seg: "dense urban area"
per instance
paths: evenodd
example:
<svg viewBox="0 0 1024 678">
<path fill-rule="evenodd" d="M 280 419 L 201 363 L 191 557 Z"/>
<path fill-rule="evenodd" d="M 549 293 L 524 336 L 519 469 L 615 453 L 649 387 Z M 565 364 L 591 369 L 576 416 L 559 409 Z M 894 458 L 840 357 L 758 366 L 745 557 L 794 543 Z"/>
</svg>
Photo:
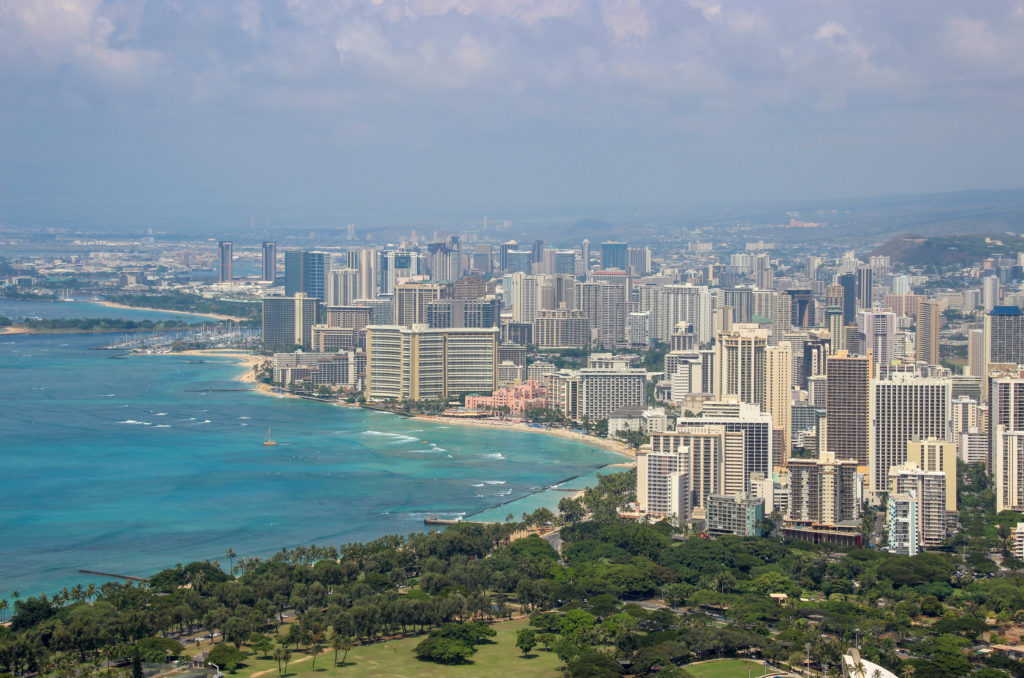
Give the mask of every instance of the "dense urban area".
<svg viewBox="0 0 1024 678">
<path fill-rule="evenodd" d="M 1011 233 L 883 237 L 862 245 L 822 236 L 829 224 L 796 216 L 770 228 L 622 230 L 591 221 L 551 243 L 487 220 L 457 234 L 405 232 L 385 240 L 350 225 L 332 233 L 212 241 L 157 233 L 139 237 L 5 232 L 0 250 L 26 253 L 0 258 L 1 298 L 68 304 L 83 300 L 220 317 L 204 322 L 0 316 L 0 332 L 102 332 L 123 347 L 143 352 L 232 351 L 254 354 L 252 378 L 265 391 L 479 426 L 528 428 L 593 441 L 624 454 L 632 467 L 552 506 L 489 524 L 455 521 L 438 531 L 343 545 L 311 545 L 272 554 L 237 554 L 226 543 L 224 560 L 173 566 L 147 579 L 0 600 L 0 669 L 12 675 L 107 676 L 214 670 L 247 675 L 496 675 L 495 665 L 530 675 L 608 676 L 839 675 L 860 678 L 1024 675 L 1024 239 Z"/>
</svg>

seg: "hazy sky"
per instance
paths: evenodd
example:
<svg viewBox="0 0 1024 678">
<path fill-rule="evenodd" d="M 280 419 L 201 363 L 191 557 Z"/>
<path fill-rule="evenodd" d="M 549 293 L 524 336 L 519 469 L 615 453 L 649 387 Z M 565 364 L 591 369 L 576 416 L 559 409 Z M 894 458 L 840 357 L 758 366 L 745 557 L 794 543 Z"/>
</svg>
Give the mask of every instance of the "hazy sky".
<svg viewBox="0 0 1024 678">
<path fill-rule="evenodd" d="M 601 207 L 679 204 L 701 200 L 825 197 L 1023 186 L 1024 2 L 913 0 L 855 1 L 575 0 L 287 0 L 280 2 L 245 0 L 0 0 L 0 221 L 81 210 L 247 214 L 340 215 L 365 213 L 424 214 L 575 209 L 599 217 Z"/>
</svg>

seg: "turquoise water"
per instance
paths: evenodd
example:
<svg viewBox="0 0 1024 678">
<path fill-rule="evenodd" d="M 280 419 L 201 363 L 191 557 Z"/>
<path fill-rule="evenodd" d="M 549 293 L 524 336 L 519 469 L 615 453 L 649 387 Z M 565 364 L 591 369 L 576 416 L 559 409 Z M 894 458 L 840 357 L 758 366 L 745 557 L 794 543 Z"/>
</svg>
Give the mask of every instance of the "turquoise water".
<svg viewBox="0 0 1024 678">
<path fill-rule="evenodd" d="M 204 315 L 158 312 L 139 309 L 125 309 L 113 308 L 89 301 L 59 302 L 0 300 L 0 315 L 15 319 L 21 319 L 26 317 L 46 319 L 69 318 L 117 318 L 136 321 L 147 320 L 178 320 L 189 323 L 194 323 L 214 319 Z"/>
<path fill-rule="evenodd" d="M 370 411 L 235 390 L 249 387 L 234 380 L 241 369 L 229 360 L 162 356 L 129 357 L 89 348 L 101 343 L 95 335 L 0 335 L 0 596 L 17 589 L 24 596 L 98 580 L 76 573 L 81 569 L 142 576 L 192 559 L 222 559 L 229 546 L 242 556 L 267 555 L 283 547 L 314 543 L 335 545 L 390 534 L 424 530 L 423 517 L 473 514 L 622 459 L 613 453 L 550 436 L 428 423 Z M 511 511 L 517 516 L 541 500 L 552 508 L 565 493 L 549 492 L 529 497 Z M 262 445 L 269 425 L 279 446 Z"/>
</svg>

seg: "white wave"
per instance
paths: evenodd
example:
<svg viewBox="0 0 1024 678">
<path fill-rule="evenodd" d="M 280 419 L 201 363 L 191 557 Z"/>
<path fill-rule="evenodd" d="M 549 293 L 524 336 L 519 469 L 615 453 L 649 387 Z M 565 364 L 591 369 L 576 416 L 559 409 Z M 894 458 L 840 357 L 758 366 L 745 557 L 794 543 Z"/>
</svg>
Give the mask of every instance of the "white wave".
<svg viewBox="0 0 1024 678">
<path fill-rule="evenodd" d="M 497 459 L 507 459 L 502 453 L 498 452 L 496 453 L 490 453 L 482 455 L 486 458 Z"/>
<path fill-rule="evenodd" d="M 504 492 L 500 492 L 498 494 L 497 492 L 498 496 L 507 496 L 511 494 L 512 490 L 512 488 L 510 488 Z"/>
<path fill-rule="evenodd" d="M 364 435 L 370 435 L 390 438 L 394 440 L 394 442 L 415 442 L 419 440 L 417 437 L 396 433 L 384 432 L 369 430 L 364 432 Z"/>
<path fill-rule="evenodd" d="M 410 453 L 419 454 L 432 454 L 440 452 L 435 448 L 429 448 L 427 449 L 422 449 L 410 450 Z"/>
<path fill-rule="evenodd" d="M 129 419 L 123 421 L 117 422 L 121 424 L 138 425 L 150 425 L 150 423 L 136 420 Z"/>
<path fill-rule="evenodd" d="M 248 416 L 240 416 L 237 418 L 247 420 L 252 418 Z"/>
<path fill-rule="evenodd" d="M 156 428 L 169 428 L 172 426 L 164 424 L 160 424 L 153 427 Z"/>
<path fill-rule="evenodd" d="M 153 416 L 165 416 L 168 414 L 165 412 L 160 412 L 158 413 L 157 413 Z"/>
<path fill-rule="evenodd" d="M 207 419 L 204 420 L 198 423 L 211 423 L 211 420 Z"/>
<path fill-rule="evenodd" d="M 506 481 L 502 480 L 485 480 L 484 483 L 488 485 L 502 485 L 506 484 Z"/>
</svg>

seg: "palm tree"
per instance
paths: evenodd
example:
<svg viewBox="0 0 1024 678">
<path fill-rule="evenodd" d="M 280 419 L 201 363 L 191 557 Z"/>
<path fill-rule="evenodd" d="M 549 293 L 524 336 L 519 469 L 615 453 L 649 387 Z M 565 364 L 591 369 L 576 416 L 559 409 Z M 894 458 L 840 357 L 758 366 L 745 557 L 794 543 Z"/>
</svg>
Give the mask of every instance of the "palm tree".
<svg viewBox="0 0 1024 678">
<path fill-rule="evenodd" d="M 225 557 L 229 559 L 231 566 L 230 572 L 233 576 L 235 571 L 233 562 L 237 554 L 234 551 L 230 546 L 227 550 Z"/>
<path fill-rule="evenodd" d="M 0 623 L 4 623 L 6 620 L 6 612 L 9 607 L 9 603 L 5 598 L 0 601 Z"/>
<path fill-rule="evenodd" d="M 97 591 L 95 583 L 90 583 L 86 590 L 86 599 L 90 600 L 96 597 Z"/>
</svg>

